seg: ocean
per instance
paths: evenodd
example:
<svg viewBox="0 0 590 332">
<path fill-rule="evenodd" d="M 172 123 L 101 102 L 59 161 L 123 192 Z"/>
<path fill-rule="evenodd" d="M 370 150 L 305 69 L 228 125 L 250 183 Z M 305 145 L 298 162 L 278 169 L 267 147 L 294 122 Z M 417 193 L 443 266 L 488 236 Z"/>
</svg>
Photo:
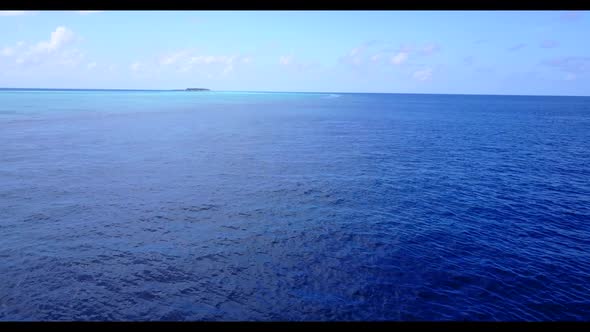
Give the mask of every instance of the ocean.
<svg viewBox="0 0 590 332">
<path fill-rule="evenodd" d="M 287 93 L 1 89 L 0 94 L 0 320 L 121 320 L 422 321 L 460 320 L 479 321 L 577 321 L 590 319 L 590 97 L 569 97 L 393 94 Z"/>
</svg>

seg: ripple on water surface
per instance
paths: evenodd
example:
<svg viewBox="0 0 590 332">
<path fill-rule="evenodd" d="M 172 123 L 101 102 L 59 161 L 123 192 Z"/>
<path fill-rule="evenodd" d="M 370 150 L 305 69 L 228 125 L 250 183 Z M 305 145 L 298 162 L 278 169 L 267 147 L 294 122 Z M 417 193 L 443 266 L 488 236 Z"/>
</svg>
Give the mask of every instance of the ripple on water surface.
<svg viewBox="0 0 590 332">
<path fill-rule="evenodd" d="M 69 92 L 0 91 L 0 269 L 0 320 L 587 320 L 590 315 L 590 181 L 590 148 L 590 102 L 589 98 L 354 94 L 270 94 L 151 92 Z"/>
</svg>

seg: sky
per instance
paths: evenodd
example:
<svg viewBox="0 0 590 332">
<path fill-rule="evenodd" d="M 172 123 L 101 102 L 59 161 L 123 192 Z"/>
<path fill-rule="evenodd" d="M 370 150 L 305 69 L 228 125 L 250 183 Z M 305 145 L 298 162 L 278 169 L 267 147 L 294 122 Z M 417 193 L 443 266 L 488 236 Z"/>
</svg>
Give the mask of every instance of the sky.
<svg viewBox="0 0 590 332">
<path fill-rule="evenodd" d="M 0 11 L 0 88 L 184 89 L 191 86 L 230 91 L 272 91 L 485 94 L 590 96 L 590 11 Z"/>
</svg>

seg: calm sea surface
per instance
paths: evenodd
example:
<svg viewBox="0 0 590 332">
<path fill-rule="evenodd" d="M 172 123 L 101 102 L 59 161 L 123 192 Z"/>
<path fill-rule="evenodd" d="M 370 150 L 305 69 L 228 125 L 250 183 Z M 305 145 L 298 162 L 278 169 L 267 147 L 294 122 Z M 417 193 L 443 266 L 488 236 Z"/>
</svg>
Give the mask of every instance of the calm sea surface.
<svg viewBox="0 0 590 332">
<path fill-rule="evenodd" d="M 336 94 L 138 91 L 48 91 L 0 90 L 0 320 L 569 320 L 590 320 L 590 97 L 554 97 L 373 94 Z"/>
</svg>

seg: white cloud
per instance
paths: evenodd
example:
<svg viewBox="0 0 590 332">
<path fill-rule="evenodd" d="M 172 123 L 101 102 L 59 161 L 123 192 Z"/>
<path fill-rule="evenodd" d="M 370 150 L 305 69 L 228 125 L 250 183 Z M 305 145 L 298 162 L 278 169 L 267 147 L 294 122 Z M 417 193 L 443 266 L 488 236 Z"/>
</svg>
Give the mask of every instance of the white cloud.
<svg viewBox="0 0 590 332">
<path fill-rule="evenodd" d="M 293 61 L 293 56 L 280 56 L 279 61 L 280 64 L 283 65 L 290 65 Z"/>
<path fill-rule="evenodd" d="M 1 55 L 6 56 L 10 56 L 14 55 L 14 48 L 8 47 L 4 47 L 0 52 Z"/>
<path fill-rule="evenodd" d="M 97 65 L 97 63 L 95 62 L 90 62 L 92 63 L 88 63 L 87 67 L 88 69 L 92 69 L 96 67 Z"/>
<path fill-rule="evenodd" d="M 279 64 L 286 67 L 294 69 L 300 71 L 306 71 L 314 68 L 318 68 L 318 63 L 303 62 L 297 59 L 294 56 L 290 55 L 288 56 L 281 56 L 279 59 Z"/>
<path fill-rule="evenodd" d="M 100 10 L 80 10 L 82 11 L 77 11 L 78 13 L 82 15 L 86 15 L 94 13 L 99 13 L 104 11 Z"/>
<path fill-rule="evenodd" d="M 440 50 L 439 44 L 435 43 L 426 44 L 422 46 L 411 44 L 402 44 L 397 47 L 381 42 L 366 42 L 359 46 L 351 49 L 348 53 L 340 58 L 340 62 L 344 64 L 350 65 L 358 70 L 363 70 L 359 67 L 363 65 L 370 65 L 380 63 L 390 63 L 396 65 L 401 65 L 407 62 L 407 60 L 415 55 L 421 55 L 425 56 L 434 54 Z"/>
<path fill-rule="evenodd" d="M 8 46 L 1 49 L 0 54 L 7 57 L 12 57 L 17 65 L 38 65 L 44 63 L 50 63 L 56 65 L 77 65 L 84 56 L 79 50 L 73 49 L 67 49 L 66 46 L 72 42 L 75 36 L 73 32 L 64 26 L 58 26 L 50 35 L 49 40 L 42 41 L 32 44 L 20 41 L 13 46 Z"/>
<path fill-rule="evenodd" d="M 67 50 L 64 50 L 56 60 L 58 64 L 62 65 L 73 66 L 77 66 L 82 60 L 84 56 L 84 54 L 80 51 L 76 49 L 71 49 Z"/>
<path fill-rule="evenodd" d="M 230 73 L 234 70 L 234 66 L 233 63 L 230 63 L 226 65 L 222 73 L 224 75 L 226 75 Z"/>
<path fill-rule="evenodd" d="M 191 57 L 188 63 L 188 66 L 183 68 L 182 71 L 186 71 L 191 69 L 193 65 L 203 66 L 204 65 L 223 65 L 222 75 L 226 75 L 233 72 L 235 63 L 241 57 L 237 56 L 215 56 L 209 55 L 207 56 L 199 56 Z"/>
<path fill-rule="evenodd" d="M 160 65 L 172 65 L 184 59 L 185 61 L 188 56 L 189 56 L 189 52 L 187 51 L 177 51 L 179 52 L 174 52 L 170 54 L 166 55 L 160 59 Z"/>
<path fill-rule="evenodd" d="M 391 63 L 397 65 L 399 65 L 405 62 L 408 58 L 408 53 L 406 52 L 399 52 L 391 58 Z"/>
<path fill-rule="evenodd" d="M 133 71 L 136 72 L 137 72 L 142 69 L 142 65 L 141 62 L 135 62 L 131 64 L 129 68 Z"/>
<path fill-rule="evenodd" d="M 47 52 L 52 52 L 57 50 L 68 43 L 73 40 L 74 36 L 73 32 L 65 27 L 59 25 L 56 30 L 52 32 L 49 41 L 43 41 L 38 43 L 34 48 L 34 50 L 42 52 L 46 51 Z"/>
<path fill-rule="evenodd" d="M 187 72 L 192 69 L 192 66 L 190 65 L 183 65 L 185 66 L 181 66 L 178 71 L 182 73 Z"/>
<path fill-rule="evenodd" d="M 171 67 L 175 68 L 177 72 L 184 73 L 195 70 L 203 74 L 207 73 L 210 75 L 215 76 L 219 74 L 223 76 L 231 73 L 241 66 L 247 65 L 253 61 L 252 57 L 237 55 L 209 55 L 199 54 L 194 50 L 187 49 L 185 50 L 180 50 L 163 55 L 156 60 L 157 64 L 164 68 Z"/>
<path fill-rule="evenodd" d="M 368 42 L 354 48 L 340 58 L 340 63 L 350 66 L 353 70 L 360 71 L 362 74 L 372 66 L 388 64 L 399 66 L 408 64 L 409 59 L 419 56 L 428 56 L 436 53 L 441 49 L 440 45 L 436 43 L 429 43 L 420 45 L 405 43 L 395 46 L 387 43 L 379 42 Z"/>
<path fill-rule="evenodd" d="M 191 64 L 223 64 L 227 65 L 232 64 L 236 56 L 214 56 L 210 55 L 206 56 L 201 55 L 199 56 L 194 56 L 189 59 L 188 63 Z"/>
<path fill-rule="evenodd" d="M 426 81 L 431 79 L 432 77 L 432 72 L 433 72 L 431 68 L 427 68 L 420 70 L 416 71 L 413 73 L 413 77 L 415 80 L 422 81 Z"/>
<path fill-rule="evenodd" d="M 373 62 L 377 62 L 381 59 L 382 55 L 380 54 L 375 54 L 377 55 L 373 55 L 371 58 L 372 63 Z"/>
<path fill-rule="evenodd" d="M 367 47 L 367 43 L 364 43 L 364 44 L 358 47 L 353 48 L 349 53 L 349 54 L 343 57 L 343 59 L 346 63 L 351 64 L 356 66 L 360 65 L 363 61 L 364 56 L 364 52 Z"/>
<path fill-rule="evenodd" d="M 363 44 L 357 47 L 352 48 L 348 53 L 340 58 L 340 61 L 349 65 L 351 65 L 355 67 L 359 67 L 364 61 L 366 56 L 366 52 L 365 51 L 367 48 L 368 43 L 363 43 Z"/>
</svg>

